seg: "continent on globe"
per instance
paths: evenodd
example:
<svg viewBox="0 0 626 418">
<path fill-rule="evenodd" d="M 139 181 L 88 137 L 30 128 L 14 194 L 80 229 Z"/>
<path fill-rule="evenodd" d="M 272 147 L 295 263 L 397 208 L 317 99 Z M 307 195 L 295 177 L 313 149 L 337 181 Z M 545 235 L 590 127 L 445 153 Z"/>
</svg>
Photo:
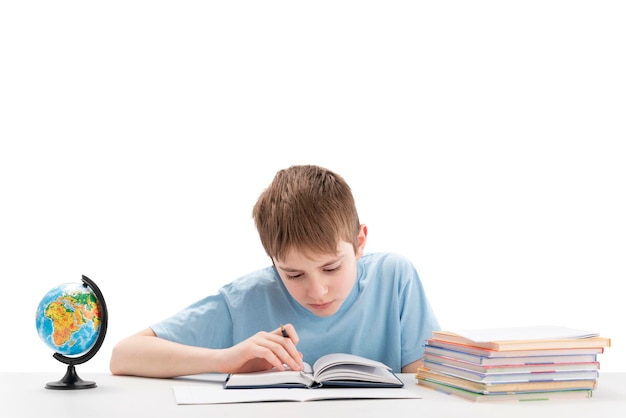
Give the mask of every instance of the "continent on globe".
<svg viewBox="0 0 626 418">
<path fill-rule="evenodd" d="M 102 313 L 98 299 L 92 290 L 88 287 L 78 283 L 67 283 L 52 288 L 41 301 L 37 310 L 37 329 L 42 340 L 55 352 L 66 355 L 76 355 L 86 352 L 95 344 L 101 328 Z"/>
<path fill-rule="evenodd" d="M 61 296 L 56 300 L 48 304 L 45 311 L 45 317 L 49 318 L 52 322 L 52 339 L 55 346 L 61 346 L 69 342 L 73 347 L 72 335 L 80 330 L 84 326 L 91 322 L 94 333 L 98 331 L 100 318 L 97 302 L 94 295 L 82 293 L 75 293 Z"/>
</svg>

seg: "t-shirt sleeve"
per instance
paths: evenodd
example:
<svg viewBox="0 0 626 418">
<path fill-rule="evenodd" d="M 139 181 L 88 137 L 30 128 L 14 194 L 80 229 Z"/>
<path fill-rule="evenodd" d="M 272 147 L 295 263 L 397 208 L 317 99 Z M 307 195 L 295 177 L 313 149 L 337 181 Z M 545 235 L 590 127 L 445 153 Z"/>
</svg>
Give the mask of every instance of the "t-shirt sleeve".
<svg viewBox="0 0 626 418">
<path fill-rule="evenodd" d="M 233 345 L 232 328 L 232 321 L 228 306 L 222 293 L 218 293 L 198 301 L 172 316 L 151 326 L 152 329 L 158 337 L 171 341 L 187 345 L 210 348 L 226 348 Z"/>
<path fill-rule="evenodd" d="M 400 307 L 400 325 L 402 330 L 401 347 L 401 364 L 404 366 L 422 358 L 424 354 L 424 348 L 426 340 L 432 336 L 433 331 L 441 329 L 439 323 L 426 295 L 423 285 L 414 267 L 410 261 L 406 260 L 401 263 L 404 272 L 402 275 L 406 280 L 401 288 L 399 297 Z"/>
</svg>

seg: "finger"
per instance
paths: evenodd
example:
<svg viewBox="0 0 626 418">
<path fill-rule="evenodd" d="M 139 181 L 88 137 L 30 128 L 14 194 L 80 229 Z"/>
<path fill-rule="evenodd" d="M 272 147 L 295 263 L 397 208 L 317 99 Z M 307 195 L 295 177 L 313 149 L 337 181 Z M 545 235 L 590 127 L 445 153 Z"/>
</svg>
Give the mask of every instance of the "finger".
<svg viewBox="0 0 626 418">
<path fill-rule="evenodd" d="M 279 327 L 278 333 L 284 338 L 288 339 L 293 344 L 283 344 L 283 346 L 291 357 L 293 359 L 297 362 L 299 370 L 303 367 L 302 359 L 302 354 L 296 350 L 296 346 L 299 342 L 299 338 L 294 326 L 290 324 L 286 324 Z"/>
<path fill-rule="evenodd" d="M 277 370 L 285 370 L 285 364 L 270 348 L 258 346 L 251 352 L 253 358 L 247 362 L 253 364 L 262 364 L 264 363 L 269 365 L 269 368 L 274 368 Z M 262 368 L 256 369 L 250 371 L 266 370 L 266 366 Z"/>
<path fill-rule="evenodd" d="M 293 325 L 288 323 L 288 324 L 281 325 L 275 333 L 284 337 L 289 338 L 293 343 L 295 347 L 299 342 L 299 338 L 295 328 Z"/>
<path fill-rule="evenodd" d="M 301 370 L 302 368 L 300 360 L 293 357 L 288 351 L 289 346 L 294 347 L 290 340 L 281 336 L 279 337 L 273 334 L 266 334 L 269 338 L 262 339 L 256 342 L 256 348 L 252 354 L 258 358 L 262 358 L 278 370 L 285 370 L 285 365 L 294 370 Z"/>
<path fill-rule="evenodd" d="M 261 340 L 257 341 L 258 345 L 268 348 L 282 363 L 294 370 L 300 370 L 303 368 L 302 359 L 291 338 L 282 336 L 288 330 L 282 326 L 270 333 L 265 334 L 265 338 L 262 333 L 258 334 Z M 275 364 L 273 360 L 271 364 Z"/>
</svg>

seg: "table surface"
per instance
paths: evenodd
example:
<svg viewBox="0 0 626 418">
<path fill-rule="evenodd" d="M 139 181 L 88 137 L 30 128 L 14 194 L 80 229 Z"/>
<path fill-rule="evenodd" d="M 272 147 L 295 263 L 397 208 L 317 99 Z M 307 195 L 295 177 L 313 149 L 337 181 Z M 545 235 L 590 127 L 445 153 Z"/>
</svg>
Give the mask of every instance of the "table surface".
<svg viewBox="0 0 626 418">
<path fill-rule="evenodd" d="M 590 399 L 555 400 L 528 402 L 476 403 L 416 385 L 414 374 L 400 374 L 408 389 L 419 394 L 422 399 L 368 400 L 346 400 L 299 402 L 275 402 L 211 405 L 176 405 L 172 389 L 174 385 L 219 385 L 225 376 L 211 374 L 172 379 L 161 379 L 115 376 L 105 373 L 82 373 L 78 372 L 82 379 L 96 381 L 97 388 L 70 391 L 45 389 L 45 383 L 61 379 L 64 373 L 0 373 L 0 417 L 6 418 L 31 417 L 95 418 L 102 417 L 215 417 L 230 416 L 234 417 L 253 416 L 257 418 L 283 416 L 311 417 L 330 416 L 380 417 L 386 414 L 435 417 L 531 417 L 535 418 L 560 416 L 575 417 L 626 417 L 626 373 L 601 373 L 597 388 Z"/>
</svg>

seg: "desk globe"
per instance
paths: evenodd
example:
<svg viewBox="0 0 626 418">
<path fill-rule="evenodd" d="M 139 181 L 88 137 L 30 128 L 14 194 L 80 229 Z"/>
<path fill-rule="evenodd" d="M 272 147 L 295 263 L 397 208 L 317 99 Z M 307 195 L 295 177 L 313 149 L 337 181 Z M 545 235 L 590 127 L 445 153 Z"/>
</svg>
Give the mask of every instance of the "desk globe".
<svg viewBox="0 0 626 418">
<path fill-rule="evenodd" d="M 53 389 L 84 389 L 97 387 L 95 382 L 82 380 L 76 373 L 75 366 L 84 363 L 93 357 L 100 348 L 106 334 L 108 315 L 105 300 L 98 286 L 86 276 L 82 276 L 82 283 L 65 283 L 50 289 L 42 299 L 38 306 L 36 314 L 36 324 L 38 333 L 43 342 L 55 352 L 53 357 L 59 361 L 68 365 L 66 374 L 60 381 L 46 383 L 46 388 Z"/>
</svg>

